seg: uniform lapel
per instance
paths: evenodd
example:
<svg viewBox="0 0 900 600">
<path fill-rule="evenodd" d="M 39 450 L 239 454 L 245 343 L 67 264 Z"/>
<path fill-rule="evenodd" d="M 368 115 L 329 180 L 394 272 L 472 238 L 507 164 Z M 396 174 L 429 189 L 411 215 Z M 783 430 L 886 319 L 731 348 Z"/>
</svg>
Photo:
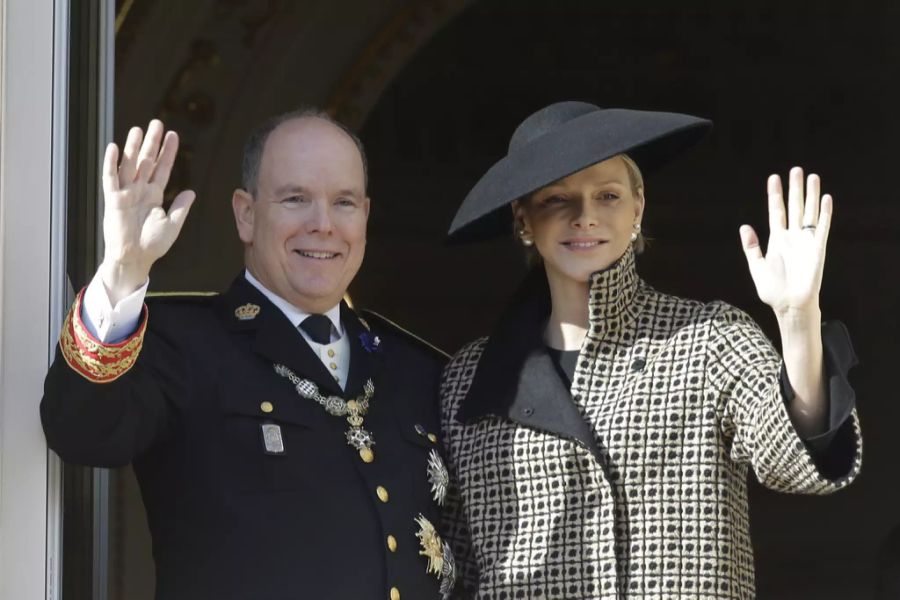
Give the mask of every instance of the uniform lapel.
<svg viewBox="0 0 900 600">
<path fill-rule="evenodd" d="M 346 303 L 341 302 L 341 319 L 347 336 L 350 349 L 350 356 L 348 377 L 345 392 L 346 398 L 353 398 L 363 393 L 363 389 L 367 380 L 375 378 L 378 350 L 375 346 L 374 341 L 375 337 L 361 321 L 356 314 Z"/>
<path fill-rule="evenodd" d="M 287 317 L 241 275 L 235 281 L 227 293 L 223 295 L 223 317 L 231 330 L 243 332 L 252 335 L 252 350 L 273 364 L 283 364 L 300 377 L 309 379 L 318 385 L 323 393 L 339 395 L 344 394 L 322 362 Z M 240 310 L 247 306 L 258 307 L 258 311 L 252 308 Z M 257 313 L 251 318 L 247 318 L 252 312 Z"/>
</svg>

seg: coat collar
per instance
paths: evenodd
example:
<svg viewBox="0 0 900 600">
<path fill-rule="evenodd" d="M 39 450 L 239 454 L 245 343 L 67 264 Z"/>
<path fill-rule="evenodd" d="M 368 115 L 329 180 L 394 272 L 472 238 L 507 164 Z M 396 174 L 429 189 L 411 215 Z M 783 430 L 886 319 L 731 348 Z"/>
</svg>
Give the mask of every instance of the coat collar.
<svg viewBox="0 0 900 600">
<path fill-rule="evenodd" d="M 489 415 L 505 418 L 532 428 L 546 431 L 578 441 L 600 458 L 600 453 L 591 428 L 573 399 L 543 341 L 543 333 L 550 311 L 550 293 L 544 269 L 535 269 L 528 276 L 486 343 L 468 392 L 457 415 L 459 422 L 470 422 Z M 592 275 L 589 300 L 591 339 L 603 337 L 634 316 L 633 304 L 639 280 L 635 271 L 633 250 L 629 249 L 622 258 L 607 269 Z M 587 338 L 578 360 L 578 371 L 589 368 L 595 346 Z"/>
<path fill-rule="evenodd" d="M 355 397 L 361 393 L 366 380 L 374 376 L 375 362 L 373 355 L 365 349 L 360 336 L 366 329 L 354 312 L 345 302 L 341 303 L 341 319 L 344 326 L 344 334 L 349 336 L 350 362 L 346 390 L 342 390 L 319 358 L 282 311 L 273 304 L 240 274 L 234 281 L 228 291 L 219 298 L 219 314 L 229 330 L 252 336 L 252 350 L 274 364 L 283 364 L 299 376 L 314 381 L 324 393 L 347 397 Z"/>
<path fill-rule="evenodd" d="M 592 274 L 589 295 L 589 319 L 592 337 L 601 338 L 622 328 L 636 313 L 636 295 L 641 283 L 635 268 L 635 255 L 630 245 L 624 255 L 616 262 L 606 269 Z"/>
</svg>

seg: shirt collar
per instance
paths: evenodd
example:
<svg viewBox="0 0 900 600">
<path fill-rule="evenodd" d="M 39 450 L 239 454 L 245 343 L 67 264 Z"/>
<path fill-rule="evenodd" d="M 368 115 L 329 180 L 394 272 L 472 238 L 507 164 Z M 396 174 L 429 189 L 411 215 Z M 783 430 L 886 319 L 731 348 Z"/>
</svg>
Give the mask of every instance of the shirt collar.
<svg viewBox="0 0 900 600">
<path fill-rule="evenodd" d="M 267 288 L 252 275 L 248 269 L 245 269 L 245 278 L 252 285 L 270 301 L 274 305 L 281 310 L 291 323 L 296 327 L 307 317 L 312 314 L 301 309 L 293 305 Z M 340 302 L 323 314 L 331 321 L 339 338 L 343 337 L 344 333 L 340 317 Z"/>
</svg>

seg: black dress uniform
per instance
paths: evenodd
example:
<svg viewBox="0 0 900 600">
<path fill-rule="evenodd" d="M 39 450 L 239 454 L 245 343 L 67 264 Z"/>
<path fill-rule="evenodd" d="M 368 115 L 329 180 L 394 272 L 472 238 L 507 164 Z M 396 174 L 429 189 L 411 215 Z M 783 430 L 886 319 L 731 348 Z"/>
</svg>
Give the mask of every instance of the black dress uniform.
<svg viewBox="0 0 900 600">
<path fill-rule="evenodd" d="M 127 341 L 108 351 L 66 335 L 79 327 L 78 313 L 70 314 L 55 361 L 47 377 L 41 415 L 48 444 L 66 461 L 109 468 L 133 463 L 147 511 L 157 571 L 157 599 L 172 600 L 205 598 L 271 600 L 311 598 L 403 600 L 438 598 L 452 585 L 452 557 L 429 525 L 439 523 L 439 505 L 443 500 L 445 470 L 439 456 L 436 392 L 442 357 L 386 324 L 372 321 L 373 329 L 344 304 L 340 313 L 351 351 L 346 390 L 341 390 L 324 365 L 282 312 L 241 276 L 225 294 L 206 297 L 176 296 L 149 298 L 143 342 L 130 355 L 134 365 L 98 384 L 81 374 L 80 357 L 73 362 L 70 346 L 81 344 L 87 360 L 129 346 Z M 376 440 L 369 457 L 347 444 L 348 419 L 330 414 L 317 401 L 299 395 L 291 381 L 275 372 L 276 363 L 315 383 L 322 395 L 349 399 L 360 397 L 369 379 L 375 387 L 362 427 Z"/>
</svg>

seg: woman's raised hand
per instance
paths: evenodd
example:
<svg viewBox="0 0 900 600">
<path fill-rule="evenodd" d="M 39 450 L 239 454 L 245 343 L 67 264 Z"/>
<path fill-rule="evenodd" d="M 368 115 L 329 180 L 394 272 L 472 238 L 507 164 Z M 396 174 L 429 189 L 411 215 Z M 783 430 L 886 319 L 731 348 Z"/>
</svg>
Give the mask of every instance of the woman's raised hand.
<svg viewBox="0 0 900 600">
<path fill-rule="evenodd" d="M 163 122 L 154 119 L 148 126 L 146 134 L 136 126 L 129 131 L 120 162 L 118 145 L 111 143 L 107 146 L 103 163 L 104 218 L 103 225 L 105 248 L 104 260 L 100 268 L 103 280 L 113 304 L 143 285 L 154 262 L 168 251 L 179 234 L 195 197 L 194 191 L 186 190 L 177 195 L 167 213 L 162 206 L 164 191 L 172 170 L 178 147 L 178 136 L 173 130 L 164 134 Z"/>
<path fill-rule="evenodd" d="M 741 226 L 740 235 L 752 278 L 760 299 L 773 308 L 777 316 L 781 317 L 800 312 L 819 311 L 818 297 L 821 285 L 827 241 L 832 217 L 833 201 L 830 195 L 820 196 L 820 178 L 812 173 L 807 178 L 804 192 L 803 169 L 796 167 L 790 171 L 787 212 L 784 204 L 781 180 L 778 175 L 770 175 L 767 184 L 770 233 L 765 255 L 762 251 L 757 233 L 748 225 Z"/>
</svg>

